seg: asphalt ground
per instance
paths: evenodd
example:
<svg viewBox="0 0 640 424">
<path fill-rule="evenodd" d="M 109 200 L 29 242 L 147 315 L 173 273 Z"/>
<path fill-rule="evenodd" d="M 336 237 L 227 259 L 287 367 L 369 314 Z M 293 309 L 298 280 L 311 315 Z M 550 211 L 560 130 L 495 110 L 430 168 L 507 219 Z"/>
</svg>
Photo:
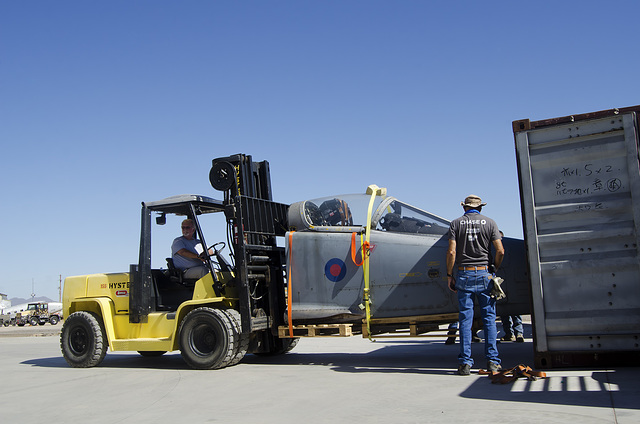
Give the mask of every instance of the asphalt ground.
<svg viewBox="0 0 640 424">
<path fill-rule="evenodd" d="M 34 326 L 27 324 L 23 326 L 12 326 L 10 325 L 6 327 L 0 326 L 0 338 L 9 337 L 36 337 L 53 336 L 51 335 L 59 336 L 62 327 L 63 321 L 54 326 L 49 324 Z"/>
<path fill-rule="evenodd" d="M 521 379 L 506 385 L 492 384 L 488 377 L 479 375 L 475 366 L 470 377 L 456 375 L 458 345 L 444 345 L 445 337 L 378 339 L 374 342 L 359 337 L 303 338 L 291 353 L 274 357 L 247 355 L 239 365 L 215 371 L 201 371 L 188 368 L 177 351 L 158 358 L 145 358 L 134 352 L 109 352 L 100 366 L 88 369 L 71 369 L 61 355 L 58 336 L 62 325 L 0 328 L 0 420 L 4 423 L 82 422 L 91 423 L 304 423 L 518 423 L 640 423 L 640 368 L 584 369 L 547 369 L 547 378 L 534 381 Z M 533 349 L 529 325 L 525 326 L 526 343 L 503 343 L 498 346 L 504 366 L 533 365 Z M 472 353 L 478 366 L 484 367 L 484 343 L 475 343 Z"/>
</svg>

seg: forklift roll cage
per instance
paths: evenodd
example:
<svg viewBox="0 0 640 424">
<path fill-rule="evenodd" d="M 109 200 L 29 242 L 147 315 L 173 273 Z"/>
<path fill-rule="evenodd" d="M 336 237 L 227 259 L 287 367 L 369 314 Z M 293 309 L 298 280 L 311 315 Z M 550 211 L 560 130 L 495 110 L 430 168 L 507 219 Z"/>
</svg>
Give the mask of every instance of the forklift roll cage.
<svg viewBox="0 0 640 424">
<path fill-rule="evenodd" d="M 213 160 L 210 176 L 211 185 L 224 193 L 224 201 L 197 195 L 183 195 L 170 197 L 159 201 L 142 203 L 140 250 L 138 264 L 131 265 L 130 270 L 132 284 L 130 292 L 129 319 L 131 323 L 143 323 L 154 308 L 153 281 L 151 266 L 151 214 L 157 212 L 156 223 L 163 224 L 166 220 L 166 214 L 175 214 L 193 219 L 197 234 L 204 247 L 208 247 L 198 216 L 205 214 L 224 212 L 227 223 L 228 238 L 234 274 L 232 281 L 220 281 L 216 274 L 212 260 L 208 255 L 205 263 L 213 278 L 213 289 L 217 297 L 226 297 L 226 289 L 232 284 L 234 298 L 237 294 L 237 308 L 240 313 L 242 334 L 263 330 L 270 330 L 271 336 L 277 336 L 277 327 L 284 324 L 284 316 L 280 312 L 286 309 L 284 274 L 285 269 L 284 248 L 277 246 L 277 237 L 283 237 L 287 230 L 287 212 L 289 205 L 272 202 L 268 162 L 253 163 L 249 155 L 238 155 Z M 274 338 L 266 336 L 259 344 L 269 351 Z"/>
<path fill-rule="evenodd" d="M 159 214 L 156 218 L 157 224 L 164 224 L 167 214 L 173 214 L 190 218 L 194 221 L 196 231 L 201 242 L 206 246 L 206 240 L 198 219 L 199 215 L 224 211 L 224 206 L 222 202 L 208 197 L 195 195 L 177 195 L 158 201 L 142 203 L 141 220 L 141 231 L 139 261 L 137 265 L 131 265 L 130 271 L 131 275 L 130 310 L 129 320 L 133 323 L 144 322 L 145 318 L 153 310 L 153 286 L 151 268 L 151 215 L 154 211 Z M 214 289 L 217 295 L 220 296 L 220 286 L 210 258 L 206 256 L 205 265 L 212 274 L 214 281 Z"/>
</svg>

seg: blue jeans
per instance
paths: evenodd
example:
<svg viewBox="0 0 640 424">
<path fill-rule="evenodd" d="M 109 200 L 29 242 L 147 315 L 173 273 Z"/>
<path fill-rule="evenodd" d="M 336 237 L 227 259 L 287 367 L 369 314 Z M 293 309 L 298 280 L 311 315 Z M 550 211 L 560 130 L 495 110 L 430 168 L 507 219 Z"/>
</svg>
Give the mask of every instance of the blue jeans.
<svg viewBox="0 0 640 424">
<path fill-rule="evenodd" d="M 497 337 L 495 299 L 490 296 L 491 274 L 482 270 L 471 271 L 459 270 L 457 276 L 456 285 L 459 308 L 459 327 L 460 346 L 459 363 L 473 365 L 473 359 L 471 355 L 472 327 L 474 312 L 474 297 L 477 298 L 481 313 L 485 338 L 485 355 L 488 361 L 500 364 L 496 341 Z"/>
<path fill-rule="evenodd" d="M 523 330 L 522 319 L 520 315 L 516 315 L 512 316 L 501 316 L 502 327 L 505 334 L 505 336 L 519 335 L 523 335 Z"/>
</svg>

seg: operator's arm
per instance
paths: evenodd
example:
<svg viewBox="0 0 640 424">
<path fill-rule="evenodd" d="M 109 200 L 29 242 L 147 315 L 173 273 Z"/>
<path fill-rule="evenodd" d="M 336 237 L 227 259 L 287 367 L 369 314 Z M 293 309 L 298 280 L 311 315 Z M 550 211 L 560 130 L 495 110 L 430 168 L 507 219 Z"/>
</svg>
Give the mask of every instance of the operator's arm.
<svg viewBox="0 0 640 424">
<path fill-rule="evenodd" d="M 494 260 L 495 269 L 497 270 L 500 266 L 503 260 L 505 252 L 502 242 L 499 238 L 493 241 L 493 243 L 496 252 Z"/>
<path fill-rule="evenodd" d="M 453 278 L 453 268 L 455 263 L 456 253 L 456 241 L 450 238 L 448 248 L 446 255 L 447 278 L 449 289 L 455 292 L 455 282 Z"/>
<path fill-rule="evenodd" d="M 199 255 L 198 254 L 188 250 L 188 249 L 183 248 L 178 251 L 175 253 L 186 258 L 195 259 L 199 259 Z"/>
</svg>

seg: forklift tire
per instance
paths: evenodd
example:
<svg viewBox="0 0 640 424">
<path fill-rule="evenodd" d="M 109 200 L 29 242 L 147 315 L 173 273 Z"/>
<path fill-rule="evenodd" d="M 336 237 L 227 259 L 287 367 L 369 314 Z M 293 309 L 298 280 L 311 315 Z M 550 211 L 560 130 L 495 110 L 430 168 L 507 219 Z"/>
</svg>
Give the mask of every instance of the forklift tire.
<svg viewBox="0 0 640 424">
<path fill-rule="evenodd" d="M 237 335 L 237 343 L 236 352 L 234 356 L 228 365 L 229 366 L 235 365 L 241 361 L 247 353 L 250 341 L 250 334 L 242 333 L 241 326 L 241 317 L 239 312 L 233 309 L 228 309 L 224 311 L 229 317 L 231 321 L 234 326 L 235 331 Z"/>
<path fill-rule="evenodd" d="M 50 317 L 49 321 L 51 325 L 57 325 L 57 324 L 59 321 L 59 317 L 54 315 Z"/>
<path fill-rule="evenodd" d="M 233 360 L 237 352 L 236 347 L 237 333 L 231 320 L 224 311 L 207 307 L 200 307 L 189 312 L 180 325 L 179 340 L 181 354 L 188 365 L 195 369 L 217 369 L 225 367 Z"/>
<path fill-rule="evenodd" d="M 99 317 L 89 312 L 82 311 L 72 313 L 65 321 L 62 328 L 60 343 L 62 352 L 65 359 L 70 366 L 76 368 L 87 368 L 95 366 L 101 363 L 107 352 L 108 344 L 103 326 Z"/>
</svg>

